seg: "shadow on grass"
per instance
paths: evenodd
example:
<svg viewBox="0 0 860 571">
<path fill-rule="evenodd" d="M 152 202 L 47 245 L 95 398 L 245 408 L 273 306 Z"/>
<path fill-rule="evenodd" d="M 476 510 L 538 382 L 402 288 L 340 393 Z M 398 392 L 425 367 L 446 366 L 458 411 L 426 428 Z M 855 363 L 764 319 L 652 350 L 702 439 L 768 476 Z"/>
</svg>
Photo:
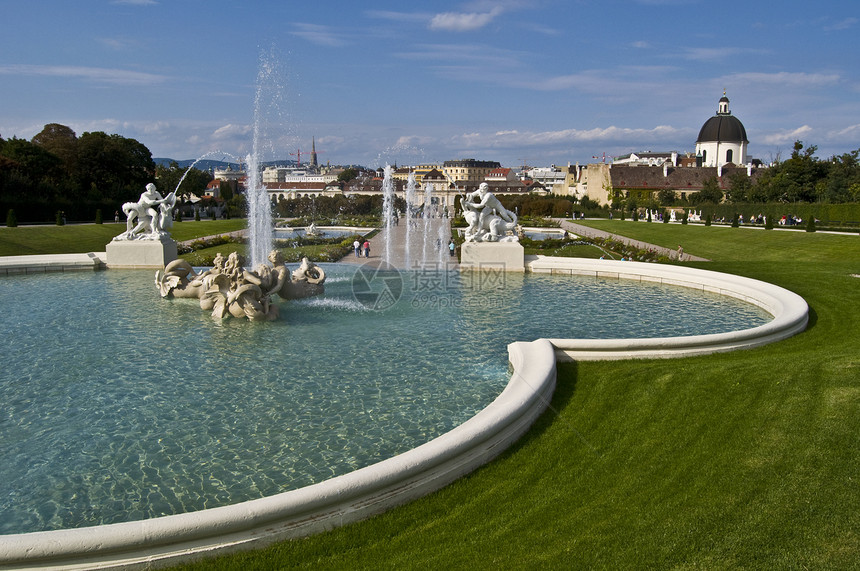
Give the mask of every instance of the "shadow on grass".
<svg viewBox="0 0 860 571">
<path fill-rule="evenodd" d="M 808 307 L 808 320 L 806 330 L 807 331 L 815 327 L 816 323 L 817 325 L 818 317 L 817 313 L 812 307 Z"/>
<path fill-rule="evenodd" d="M 529 445 L 535 440 L 540 438 L 557 420 L 572 399 L 575 392 L 578 376 L 578 366 L 576 362 L 557 364 L 557 374 L 556 387 L 549 405 L 545 411 L 539 416 L 530 429 L 503 453 L 499 457 L 499 459 L 508 457 L 516 453 L 521 449 Z"/>
</svg>

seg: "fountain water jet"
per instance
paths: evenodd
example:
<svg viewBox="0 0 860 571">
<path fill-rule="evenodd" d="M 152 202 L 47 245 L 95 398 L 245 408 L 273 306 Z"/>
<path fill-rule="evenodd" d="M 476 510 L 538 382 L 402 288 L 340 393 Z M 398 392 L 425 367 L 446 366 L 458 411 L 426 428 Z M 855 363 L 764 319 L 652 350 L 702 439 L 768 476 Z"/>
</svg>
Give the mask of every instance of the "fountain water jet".
<svg viewBox="0 0 860 571">
<path fill-rule="evenodd" d="M 384 167 L 384 174 L 382 187 L 383 193 L 383 219 L 385 235 L 384 236 L 384 261 L 389 266 L 391 265 L 392 253 L 392 235 L 395 212 L 394 211 L 395 185 L 392 175 L 392 168 L 389 164 Z"/>
<path fill-rule="evenodd" d="M 426 266 L 428 259 L 428 242 L 430 234 L 430 222 L 432 195 L 432 187 L 429 183 L 425 183 L 424 188 L 423 219 L 423 233 L 422 256 L 422 266 Z"/>
<path fill-rule="evenodd" d="M 406 223 L 405 246 L 405 257 L 404 262 L 407 269 L 411 267 L 412 263 L 411 256 L 411 252 L 413 228 L 412 219 L 413 221 L 413 202 L 417 184 L 416 183 L 414 170 L 409 172 L 405 192 L 405 198 L 406 204 L 405 211 Z"/>
</svg>

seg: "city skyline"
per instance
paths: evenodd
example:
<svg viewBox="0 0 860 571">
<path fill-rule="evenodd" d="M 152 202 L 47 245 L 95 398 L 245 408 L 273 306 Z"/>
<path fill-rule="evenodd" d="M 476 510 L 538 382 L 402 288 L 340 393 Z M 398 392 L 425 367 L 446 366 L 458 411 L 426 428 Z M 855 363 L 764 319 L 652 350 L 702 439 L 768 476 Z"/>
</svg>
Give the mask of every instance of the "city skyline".
<svg viewBox="0 0 860 571">
<path fill-rule="evenodd" d="M 747 128 L 750 155 L 766 162 L 789 156 L 795 139 L 817 147 L 822 158 L 860 148 L 860 81 L 854 37 L 860 27 L 860 8 L 846 1 L 782 2 L 777 10 L 755 10 L 739 4 L 721 7 L 695 0 L 635 0 L 606 2 L 547 0 L 440 2 L 418 9 L 394 2 L 353 3 L 340 1 L 273 6 L 265 2 L 169 2 L 153 0 L 106 0 L 78 3 L 12 0 L 3 7 L 10 25 L 0 42 L 0 137 L 32 138 L 46 123 L 61 123 L 78 132 L 103 131 L 137 139 L 156 157 L 242 159 L 257 141 L 262 160 L 307 158 L 314 137 L 320 164 L 425 164 L 465 158 L 498 161 L 505 166 L 585 163 L 637 151 L 693 152 L 699 128 L 714 113 L 725 90 L 733 112 Z"/>
</svg>

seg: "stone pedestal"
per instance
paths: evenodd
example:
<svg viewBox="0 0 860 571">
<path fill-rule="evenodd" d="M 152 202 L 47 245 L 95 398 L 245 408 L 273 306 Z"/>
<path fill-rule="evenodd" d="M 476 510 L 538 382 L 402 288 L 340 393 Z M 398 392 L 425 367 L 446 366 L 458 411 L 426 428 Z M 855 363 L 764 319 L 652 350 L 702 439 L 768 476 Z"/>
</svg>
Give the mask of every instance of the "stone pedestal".
<svg viewBox="0 0 860 571">
<path fill-rule="evenodd" d="M 523 246 L 517 242 L 464 242 L 461 247 L 461 254 L 460 269 L 465 270 L 476 270 L 520 272 L 525 271 Z"/>
<path fill-rule="evenodd" d="M 178 257 L 176 242 L 170 238 L 164 238 L 160 240 L 114 240 L 106 245 L 107 268 L 146 269 L 160 269 Z"/>
</svg>

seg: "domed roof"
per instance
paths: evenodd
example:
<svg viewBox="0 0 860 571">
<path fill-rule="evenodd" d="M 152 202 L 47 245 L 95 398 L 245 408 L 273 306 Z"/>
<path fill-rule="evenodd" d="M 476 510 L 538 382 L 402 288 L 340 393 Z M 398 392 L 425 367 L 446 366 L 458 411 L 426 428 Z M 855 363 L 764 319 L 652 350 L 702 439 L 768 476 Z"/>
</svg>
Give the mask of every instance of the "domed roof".
<svg viewBox="0 0 860 571">
<path fill-rule="evenodd" d="M 745 129 L 741 121 L 732 115 L 728 108 L 729 99 L 724 95 L 720 100 L 717 114 L 706 121 L 700 131 L 697 139 L 697 143 L 708 142 L 742 142 L 749 143 Z"/>
</svg>

